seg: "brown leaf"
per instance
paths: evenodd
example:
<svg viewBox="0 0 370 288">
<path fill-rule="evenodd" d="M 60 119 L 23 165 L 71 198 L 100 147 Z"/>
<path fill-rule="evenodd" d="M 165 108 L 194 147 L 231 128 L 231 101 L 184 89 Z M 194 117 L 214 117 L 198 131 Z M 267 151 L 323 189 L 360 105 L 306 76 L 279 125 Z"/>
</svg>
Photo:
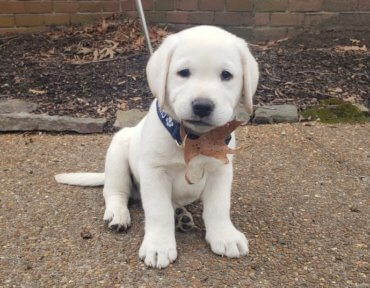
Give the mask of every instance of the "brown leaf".
<svg viewBox="0 0 370 288">
<path fill-rule="evenodd" d="M 99 51 L 96 49 L 95 48 L 93 55 L 93 61 L 97 61 L 99 57 Z"/>
<path fill-rule="evenodd" d="M 183 125 L 182 124 L 180 132 L 183 143 L 184 149 L 184 159 L 187 166 L 193 158 L 199 155 L 202 155 L 215 158 L 222 161 L 225 164 L 229 163 L 227 156 L 227 154 L 234 154 L 234 150 L 231 149 L 226 145 L 225 140 L 235 129 L 243 123 L 242 121 L 234 120 L 221 127 L 218 127 L 202 135 L 200 135 L 198 139 L 190 139 L 188 138 Z M 187 177 L 187 171 L 185 177 L 189 184 L 192 184 L 188 176 Z"/>
<path fill-rule="evenodd" d="M 30 92 L 37 95 L 42 95 L 47 93 L 47 91 L 45 90 L 29 89 L 29 93 Z"/>
<path fill-rule="evenodd" d="M 100 27 L 97 28 L 98 32 L 103 33 L 101 34 L 105 34 L 107 31 L 109 26 L 109 22 L 108 24 L 105 19 L 103 19 Z"/>
<path fill-rule="evenodd" d="M 332 93 L 342 93 L 343 91 L 344 90 L 339 87 L 335 87 L 333 88 L 328 88 L 328 91 Z"/>
<path fill-rule="evenodd" d="M 184 148 L 184 155 L 185 163 L 188 164 L 192 159 L 198 155 L 202 155 L 215 158 L 220 160 L 227 164 L 228 162 L 227 154 L 232 154 L 235 152 L 225 144 L 225 140 L 230 134 L 233 131 L 240 125 L 244 122 L 234 120 L 221 127 L 218 127 L 202 135 L 197 139 L 190 139 L 187 137 L 183 124 L 181 127 L 181 136 L 183 140 Z"/>
<path fill-rule="evenodd" d="M 120 100 L 118 106 L 119 109 L 124 110 L 127 108 L 127 102 L 124 100 Z"/>
<path fill-rule="evenodd" d="M 97 109 L 97 113 L 100 115 L 104 115 L 105 113 L 108 109 L 108 107 L 100 107 Z"/>
<path fill-rule="evenodd" d="M 336 45 L 335 50 L 340 52 L 353 51 L 366 51 L 368 50 L 366 46 L 364 44 L 362 47 L 358 46 L 337 46 Z"/>
</svg>

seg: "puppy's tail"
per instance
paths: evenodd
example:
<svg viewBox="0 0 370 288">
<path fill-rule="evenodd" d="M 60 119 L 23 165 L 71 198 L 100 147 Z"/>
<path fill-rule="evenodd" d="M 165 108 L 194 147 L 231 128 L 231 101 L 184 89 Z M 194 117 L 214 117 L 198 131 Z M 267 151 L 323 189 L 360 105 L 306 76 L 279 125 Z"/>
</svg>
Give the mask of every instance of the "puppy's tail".
<svg viewBox="0 0 370 288">
<path fill-rule="evenodd" d="M 71 185 L 82 186 L 102 186 L 104 185 L 105 175 L 104 173 L 62 173 L 64 174 L 59 174 L 55 176 L 55 180 L 59 183 Z"/>
</svg>

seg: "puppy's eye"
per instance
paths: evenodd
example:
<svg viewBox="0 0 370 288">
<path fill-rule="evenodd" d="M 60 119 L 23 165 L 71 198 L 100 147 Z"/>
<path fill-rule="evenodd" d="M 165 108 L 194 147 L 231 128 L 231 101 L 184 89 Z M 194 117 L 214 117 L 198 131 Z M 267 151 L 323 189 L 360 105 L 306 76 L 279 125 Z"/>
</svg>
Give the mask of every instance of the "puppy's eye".
<svg viewBox="0 0 370 288">
<path fill-rule="evenodd" d="M 233 75 L 229 72 L 225 70 L 223 70 L 221 74 L 221 80 L 224 81 L 228 81 L 232 79 L 233 77 Z"/>
<path fill-rule="evenodd" d="M 189 69 L 185 69 L 178 71 L 177 74 L 182 77 L 185 78 L 186 78 L 190 77 L 190 73 L 191 74 Z"/>
</svg>

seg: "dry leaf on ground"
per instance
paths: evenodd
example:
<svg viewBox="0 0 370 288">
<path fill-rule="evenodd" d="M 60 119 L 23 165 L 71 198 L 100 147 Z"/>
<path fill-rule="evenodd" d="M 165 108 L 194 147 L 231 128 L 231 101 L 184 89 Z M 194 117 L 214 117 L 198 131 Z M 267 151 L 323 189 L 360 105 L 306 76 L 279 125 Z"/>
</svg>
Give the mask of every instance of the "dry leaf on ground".
<svg viewBox="0 0 370 288">
<path fill-rule="evenodd" d="M 42 95 L 47 93 L 47 91 L 45 90 L 29 89 L 29 93 L 30 92 L 37 95 Z"/>
</svg>

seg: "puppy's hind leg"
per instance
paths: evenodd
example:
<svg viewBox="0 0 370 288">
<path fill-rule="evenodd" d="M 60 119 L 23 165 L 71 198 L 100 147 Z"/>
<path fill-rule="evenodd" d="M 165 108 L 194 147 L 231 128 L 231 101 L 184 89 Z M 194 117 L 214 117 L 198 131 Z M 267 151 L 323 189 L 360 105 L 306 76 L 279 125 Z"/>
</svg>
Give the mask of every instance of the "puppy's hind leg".
<svg viewBox="0 0 370 288">
<path fill-rule="evenodd" d="M 130 139 L 132 132 L 131 128 L 125 128 L 115 134 L 109 148 L 106 156 L 105 169 L 105 183 L 103 193 L 105 201 L 105 207 L 104 220 L 108 227 L 115 231 L 120 232 L 125 231 L 131 224 L 130 214 L 128 208 L 128 202 L 132 185 L 131 181 L 129 163 L 128 156 L 129 158 L 129 151 Z"/>
<path fill-rule="evenodd" d="M 175 224 L 176 230 L 180 231 L 185 233 L 190 231 L 191 230 L 196 227 L 193 220 L 192 214 L 184 207 L 177 207 L 175 210 Z"/>
</svg>

